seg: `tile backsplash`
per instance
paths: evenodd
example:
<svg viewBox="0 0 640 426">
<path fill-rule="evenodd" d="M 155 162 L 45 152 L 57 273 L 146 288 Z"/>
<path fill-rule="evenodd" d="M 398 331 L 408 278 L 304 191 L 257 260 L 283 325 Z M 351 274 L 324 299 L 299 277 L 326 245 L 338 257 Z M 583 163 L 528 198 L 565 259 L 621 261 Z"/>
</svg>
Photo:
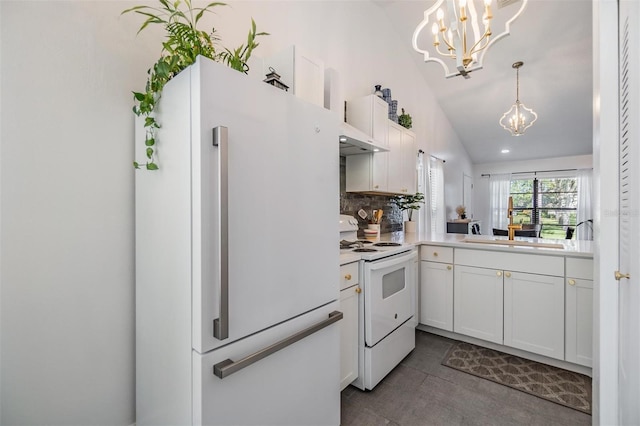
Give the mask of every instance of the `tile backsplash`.
<svg viewBox="0 0 640 426">
<path fill-rule="evenodd" d="M 383 216 L 381 226 L 381 232 L 384 233 L 398 231 L 402 231 L 403 227 L 403 212 L 390 202 L 393 196 L 352 193 L 346 193 L 346 161 L 345 157 L 340 157 L 340 213 L 353 216 L 359 221 L 359 237 L 362 237 L 371 217 L 373 210 L 383 209 Z M 368 215 L 367 219 L 360 218 L 357 213 L 362 208 Z"/>
</svg>

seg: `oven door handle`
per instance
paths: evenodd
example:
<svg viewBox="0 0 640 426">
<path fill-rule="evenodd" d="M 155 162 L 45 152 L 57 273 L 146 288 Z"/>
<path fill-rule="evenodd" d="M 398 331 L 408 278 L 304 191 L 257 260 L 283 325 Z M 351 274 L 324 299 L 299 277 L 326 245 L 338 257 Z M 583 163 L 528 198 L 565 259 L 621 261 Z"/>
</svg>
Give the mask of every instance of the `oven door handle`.
<svg viewBox="0 0 640 426">
<path fill-rule="evenodd" d="M 417 252 L 414 248 L 411 251 L 397 255 L 393 255 L 387 258 L 382 259 L 382 260 L 367 262 L 364 264 L 371 270 L 376 270 L 383 269 L 395 266 L 417 258 Z"/>
</svg>

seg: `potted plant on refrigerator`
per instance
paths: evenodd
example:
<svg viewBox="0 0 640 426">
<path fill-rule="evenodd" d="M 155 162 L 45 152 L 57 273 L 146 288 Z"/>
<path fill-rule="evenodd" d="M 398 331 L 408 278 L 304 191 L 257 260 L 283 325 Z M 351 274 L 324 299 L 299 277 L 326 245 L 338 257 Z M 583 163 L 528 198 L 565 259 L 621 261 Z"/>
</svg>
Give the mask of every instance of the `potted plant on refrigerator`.
<svg viewBox="0 0 640 426">
<path fill-rule="evenodd" d="M 234 69 L 246 74 L 249 69 L 247 63 L 253 51 L 258 45 L 255 40 L 259 36 L 269 34 L 263 32 L 257 33 L 253 18 L 246 44 L 232 50 L 217 45 L 219 38 L 215 33 L 215 27 L 209 32 L 196 28 L 200 20 L 206 13 L 213 13 L 213 7 L 226 5 L 220 2 L 212 2 L 203 7 L 194 7 L 190 0 L 158 0 L 159 6 L 140 5 L 124 10 L 122 14 L 131 12 L 144 16 L 145 20 L 138 31 L 138 34 L 150 24 L 161 24 L 166 32 L 159 60 L 147 71 L 148 77 L 144 92 L 133 92 L 135 104 L 132 111 L 138 116 L 143 116 L 146 135 L 145 142 L 146 165 L 136 161 L 132 164 L 137 169 L 143 166 L 148 170 L 158 170 L 155 151 L 157 143 L 156 136 L 160 124 L 155 119 L 154 111 L 166 83 L 183 70 L 194 63 L 198 56 L 203 56 L 218 62 L 222 62 Z"/>
<path fill-rule="evenodd" d="M 407 211 L 407 215 L 408 221 L 404 221 L 404 228 L 405 232 L 410 233 L 416 233 L 416 222 L 413 221 L 412 215 L 413 211 L 421 208 L 421 204 L 424 204 L 424 195 L 421 193 L 417 193 L 413 195 L 402 195 L 396 196 L 391 199 L 391 202 L 397 206 L 402 212 Z"/>
</svg>

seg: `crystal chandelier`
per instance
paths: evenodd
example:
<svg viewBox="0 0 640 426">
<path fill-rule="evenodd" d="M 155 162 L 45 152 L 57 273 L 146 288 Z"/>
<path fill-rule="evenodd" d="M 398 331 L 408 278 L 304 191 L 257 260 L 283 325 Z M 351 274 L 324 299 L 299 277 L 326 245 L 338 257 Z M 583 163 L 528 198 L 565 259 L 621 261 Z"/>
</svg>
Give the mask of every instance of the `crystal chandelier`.
<svg viewBox="0 0 640 426">
<path fill-rule="evenodd" d="M 537 119 L 537 114 L 531 109 L 526 107 L 519 99 L 519 68 L 523 66 L 523 62 L 519 61 L 511 66 L 516 69 L 517 80 L 516 78 L 516 101 L 507 112 L 504 113 L 499 123 L 504 129 L 510 132 L 512 136 L 521 136 Z"/>
<path fill-rule="evenodd" d="M 495 20 L 491 5 L 493 0 L 437 0 L 435 4 L 424 12 L 424 19 L 417 27 L 413 35 L 412 42 L 414 50 L 423 54 L 425 62 L 438 62 L 444 68 L 447 78 L 460 75 L 469 78 L 469 73 L 482 68 L 482 60 L 487 50 L 496 42 L 510 33 L 510 25 L 522 12 L 529 0 L 497 0 L 499 9 L 495 13 Z M 424 48 L 419 47 L 421 31 L 431 23 L 430 27 L 432 35 L 430 41 L 431 46 Z M 493 38 L 492 22 L 497 29 L 504 25 L 505 30 Z M 521 3 L 521 7 L 512 15 L 508 6 L 515 3 Z M 440 58 L 455 61 L 455 71 L 449 71 L 448 64 Z"/>
</svg>

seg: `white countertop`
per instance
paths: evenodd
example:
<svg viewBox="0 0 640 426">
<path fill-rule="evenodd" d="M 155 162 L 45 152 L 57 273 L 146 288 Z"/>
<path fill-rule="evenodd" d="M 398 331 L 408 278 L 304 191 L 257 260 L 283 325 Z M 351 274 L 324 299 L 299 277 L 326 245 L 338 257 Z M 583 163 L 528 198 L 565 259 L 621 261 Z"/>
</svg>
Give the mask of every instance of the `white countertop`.
<svg viewBox="0 0 640 426">
<path fill-rule="evenodd" d="M 560 255 L 574 257 L 580 257 L 593 258 L 594 241 L 581 240 L 563 240 L 516 237 L 514 241 L 521 241 L 534 243 L 561 244 L 564 248 L 555 248 L 528 246 L 518 246 L 508 245 L 509 241 L 507 237 L 498 237 L 491 235 L 443 234 L 419 234 L 405 233 L 401 231 L 381 235 L 380 240 L 385 241 L 401 242 L 418 245 L 423 245 L 432 244 L 459 248 L 480 249 L 495 251 L 528 253 L 529 254 Z M 476 243 L 468 241 L 473 239 L 481 241 L 499 241 L 504 240 L 504 245 L 499 243 L 489 244 L 480 242 Z"/>
<path fill-rule="evenodd" d="M 358 254 L 349 252 L 344 252 L 346 253 L 340 253 L 340 266 L 354 262 L 358 261 L 361 257 Z"/>
</svg>

